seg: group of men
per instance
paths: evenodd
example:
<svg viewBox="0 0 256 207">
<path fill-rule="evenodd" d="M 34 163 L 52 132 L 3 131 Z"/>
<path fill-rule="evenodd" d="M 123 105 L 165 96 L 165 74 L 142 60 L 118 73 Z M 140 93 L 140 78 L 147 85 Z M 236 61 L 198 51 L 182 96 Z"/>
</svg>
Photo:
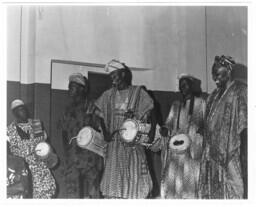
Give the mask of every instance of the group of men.
<svg viewBox="0 0 256 207">
<path fill-rule="evenodd" d="M 198 79 L 190 75 L 183 75 L 179 77 L 179 88 L 183 99 L 173 103 L 164 125 L 159 127 L 156 123 L 157 114 L 153 112 L 155 103 L 144 87 L 132 85 L 132 74 L 130 69 L 123 63 L 113 60 L 106 64 L 105 70 L 109 73 L 112 83 L 112 87 L 106 91 L 95 101 L 88 100 L 88 80 L 80 73 L 72 74 L 69 78 L 69 92 L 72 102 L 67 108 L 60 122 L 59 128 L 62 132 L 62 138 L 65 150 L 65 158 L 60 162 L 64 169 L 64 177 L 67 198 L 94 198 L 135 199 L 149 198 L 153 187 L 152 180 L 144 148 L 154 151 L 161 151 L 162 163 L 161 176 L 161 198 L 199 198 L 214 199 L 247 198 L 247 85 L 232 78 L 233 67 L 236 63 L 231 57 L 223 56 L 216 56 L 212 68 L 212 75 L 217 87 L 205 101 L 202 97 L 202 92 L 198 86 Z M 89 126 L 101 134 L 106 143 L 104 157 L 89 150 L 81 148 L 72 140 L 84 126 Z M 149 131 L 145 134 L 137 133 L 136 138 L 131 142 L 126 142 L 120 132 L 124 122 L 128 120 L 135 120 L 140 123 L 151 126 Z M 186 135 L 185 139 L 179 137 L 174 143 L 175 150 L 169 148 L 178 135 Z M 189 178 L 194 172 L 196 168 L 199 173 L 193 179 Z M 184 193 L 192 190 L 192 193 Z"/>
</svg>

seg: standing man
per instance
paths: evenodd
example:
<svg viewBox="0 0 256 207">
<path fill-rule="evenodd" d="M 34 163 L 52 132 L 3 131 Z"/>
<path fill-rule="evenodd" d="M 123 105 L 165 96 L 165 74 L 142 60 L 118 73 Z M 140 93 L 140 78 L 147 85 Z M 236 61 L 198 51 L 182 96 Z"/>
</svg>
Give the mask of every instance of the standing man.
<svg viewBox="0 0 256 207">
<path fill-rule="evenodd" d="M 206 110 L 206 118 L 205 147 L 201 166 L 200 185 L 200 198 L 217 199 L 238 199 L 247 198 L 247 85 L 236 80 L 232 80 L 232 72 L 235 62 L 231 57 L 221 56 L 222 57 L 216 56 L 212 69 L 212 76 L 217 86 L 217 87 L 208 98 Z"/>
<path fill-rule="evenodd" d="M 123 141 L 118 131 L 121 127 L 124 121 L 128 118 L 139 120 L 145 123 L 150 122 L 150 115 L 153 108 L 153 101 L 145 90 L 138 86 L 131 86 L 132 75 L 131 71 L 125 64 L 115 60 L 112 60 L 107 64 L 105 68 L 107 72 L 110 72 L 110 76 L 112 81 L 113 87 L 103 93 L 101 97 L 96 101 L 96 105 L 100 111 L 101 116 L 104 120 L 106 130 L 104 131 L 105 139 L 108 143 L 106 157 L 105 169 L 101 183 L 101 190 L 105 198 L 125 198 L 129 199 L 134 198 L 146 198 L 152 189 L 152 182 L 148 167 L 144 147 L 138 142 L 132 143 L 127 143 Z M 152 125 L 150 129 L 154 129 Z"/>
<path fill-rule="evenodd" d="M 176 135 L 183 133 L 188 135 L 191 140 L 190 155 L 193 159 L 197 160 L 201 159 L 202 150 L 203 134 L 202 136 L 206 104 L 206 102 L 202 96 L 201 81 L 195 77 L 187 74 L 181 74 L 179 77 L 179 90 L 183 99 L 175 101 L 172 105 L 167 118 L 164 125 L 160 127 L 158 137 L 160 134 L 162 138 L 155 142 L 151 147 L 152 151 L 162 150 L 162 160 L 163 170 L 166 165 L 170 160 L 170 153 L 168 147 L 168 143 L 171 138 Z"/>
<path fill-rule="evenodd" d="M 72 100 L 71 104 L 67 107 L 63 117 L 61 121 L 61 127 L 64 147 L 65 153 L 65 183 L 67 192 L 67 198 L 100 198 L 100 193 L 99 188 L 101 175 L 103 167 L 103 160 L 100 156 L 95 153 L 88 150 L 84 149 L 78 147 L 75 141 L 71 142 L 72 138 L 78 135 L 79 131 L 85 126 L 89 126 L 97 130 L 99 129 L 100 125 L 99 118 L 94 114 L 95 108 L 92 102 L 87 98 L 88 90 L 88 81 L 86 77 L 79 73 L 74 73 L 69 78 L 69 95 Z"/>
<path fill-rule="evenodd" d="M 161 154 L 162 168 L 161 172 L 162 176 L 161 181 L 161 193 L 163 198 L 197 198 L 198 192 L 198 180 L 197 167 L 199 173 L 199 165 L 195 164 L 190 166 L 194 166 L 188 171 L 191 163 L 198 163 L 201 159 L 202 151 L 204 120 L 206 102 L 202 96 L 201 81 L 195 77 L 187 74 L 183 74 L 179 76 L 179 90 L 183 99 L 173 102 L 168 116 L 163 126 L 158 130 L 154 144 L 150 148 L 151 150 L 156 151 L 161 150 Z M 180 134 L 186 134 L 189 145 L 185 152 L 179 151 L 177 154 L 174 149 L 170 149 L 170 143 L 175 136 Z M 175 166 L 174 169 L 172 166 L 176 164 L 177 160 L 179 160 L 179 167 Z M 184 190 L 180 191 L 181 186 Z M 191 160 L 188 163 L 187 160 Z"/>
</svg>

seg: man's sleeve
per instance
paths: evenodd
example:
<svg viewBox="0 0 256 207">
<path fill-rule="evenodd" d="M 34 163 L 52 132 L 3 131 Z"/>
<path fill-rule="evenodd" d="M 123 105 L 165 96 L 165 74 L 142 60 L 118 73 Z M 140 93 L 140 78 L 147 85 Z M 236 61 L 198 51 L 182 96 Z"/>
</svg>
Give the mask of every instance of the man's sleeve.
<svg viewBox="0 0 256 207">
<path fill-rule="evenodd" d="M 95 114 L 100 117 L 104 119 L 103 110 L 104 112 L 104 105 L 107 104 L 106 97 L 107 96 L 105 91 L 94 103 L 95 107 L 96 107 L 94 111 Z"/>
<path fill-rule="evenodd" d="M 245 87 L 239 94 L 238 99 L 238 104 L 237 102 L 238 106 L 238 132 L 240 135 L 242 131 L 247 128 L 247 91 Z"/>
<path fill-rule="evenodd" d="M 147 116 L 149 116 L 151 112 L 151 111 L 154 107 L 153 99 L 150 96 L 144 89 L 141 89 L 140 94 L 139 101 L 140 99 L 139 104 L 137 110 L 138 119 L 147 119 Z"/>
</svg>

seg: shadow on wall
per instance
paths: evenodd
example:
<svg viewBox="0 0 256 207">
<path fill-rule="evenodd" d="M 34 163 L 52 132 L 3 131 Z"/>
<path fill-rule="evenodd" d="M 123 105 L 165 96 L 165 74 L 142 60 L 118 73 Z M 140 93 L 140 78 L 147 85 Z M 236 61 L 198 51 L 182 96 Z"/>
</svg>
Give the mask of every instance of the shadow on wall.
<svg viewBox="0 0 256 207">
<path fill-rule="evenodd" d="M 248 72 L 247 66 L 244 65 L 240 63 L 238 63 L 233 66 L 232 75 L 235 80 L 239 80 L 247 84 L 247 72 L 248 74 L 247 70 Z"/>
</svg>

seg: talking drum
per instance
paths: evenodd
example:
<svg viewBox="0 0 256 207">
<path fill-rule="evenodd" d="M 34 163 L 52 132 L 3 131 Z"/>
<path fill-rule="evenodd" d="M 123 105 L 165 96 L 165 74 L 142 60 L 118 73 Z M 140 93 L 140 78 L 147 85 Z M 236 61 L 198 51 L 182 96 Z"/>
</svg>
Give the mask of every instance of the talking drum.
<svg viewBox="0 0 256 207">
<path fill-rule="evenodd" d="M 147 142 L 148 140 L 148 136 L 147 136 L 150 130 L 151 126 L 150 124 L 144 123 L 143 123 L 140 121 L 132 119 L 129 119 L 125 120 L 121 127 L 120 134 L 124 142 L 131 143 L 137 141 Z M 138 139 L 138 140 L 135 139 L 139 138 Z M 141 140 L 142 138 L 143 140 L 143 141 Z M 142 136 L 137 136 L 140 135 Z"/>
<path fill-rule="evenodd" d="M 56 154 L 53 152 L 51 147 L 48 143 L 44 142 L 41 142 L 37 144 L 35 148 L 35 153 L 38 158 L 46 162 L 47 166 L 50 168 L 52 168 L 56 166 L 58 162 L 58 158 Z"/>
<path fill-rule="evenodd" d="M 179 134 L 174 136 L 170 138 L 169 147 L 171 152 L 171 156 L 167 164 L 164 169 L 161 184 L 161 197 L 167 199 L 165 198 L 178 199 L 193 199 L 197 198 L 198 192 L 198 184 L 200 168 L 200 162 L 192 159 L 189 152 L 191 141 L 189 137 L 185 134 Z"/>
<path fill-rule="evenodd" d="M 83 127 L 79 132 L 77 138 L 76 136 L 77 141 L 77 145 L 82 148 L 93 152 L 103 157 L 105 156 L 105 148 L 107 143 L 104 140 L 101 134 L 90 127 Z"/>
</svg>

